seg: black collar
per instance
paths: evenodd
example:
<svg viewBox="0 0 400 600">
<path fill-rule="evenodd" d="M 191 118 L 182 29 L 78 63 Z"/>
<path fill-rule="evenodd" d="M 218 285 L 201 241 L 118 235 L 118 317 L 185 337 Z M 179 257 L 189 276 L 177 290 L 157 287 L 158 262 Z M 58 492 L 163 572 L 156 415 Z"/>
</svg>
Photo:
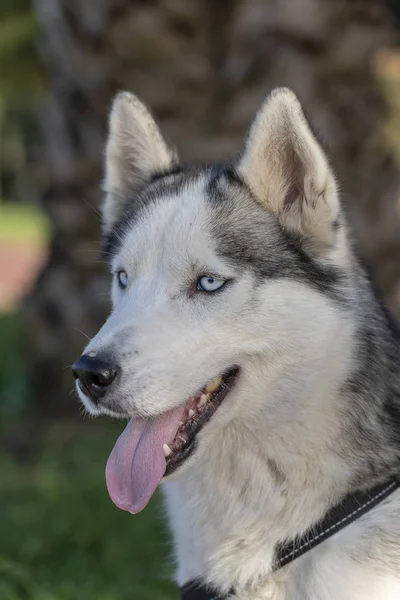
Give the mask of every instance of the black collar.
<svg viewBox="0 0 400 600">
<path fill-rule="evenodd" d="M 276 571 L 294 560 L 321 543 L 369 511 L 386 498 L 400 486 L 400 479 L 393 478 L 366 491 L 359 491 L 347 495 L 342 501 L 327 512 L 323 518 L 300 537 L 276 547 L 272 571 Z M 181 600 L 226 600 L 228 596 L 222 595 L 206 586 L 198 580 L 191 580 L 181 588 Z M 234 589 L 230 593 L 234 593 Z"/>
</svg>

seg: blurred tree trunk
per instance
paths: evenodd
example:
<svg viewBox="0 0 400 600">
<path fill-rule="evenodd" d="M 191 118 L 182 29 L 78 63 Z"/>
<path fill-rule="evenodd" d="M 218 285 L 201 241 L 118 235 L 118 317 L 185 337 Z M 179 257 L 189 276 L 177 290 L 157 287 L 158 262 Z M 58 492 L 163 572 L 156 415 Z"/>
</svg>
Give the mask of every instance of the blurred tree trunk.
<svg viewBox="0 0 400 600">
<path fill-rule="evenodd" d="M 177 143 L 184 158 L 215 159 L 234 155 L 261 99 L 272 87 L 288 85 L 298 94 L 331 153 L 342 186 L 343 197 L 362 248 L 389 302 L 393 305 L 400 276 L 400 243 L 397 200 L 399 173 L 383 140 L 381 126 L 387 111 L 371 69 L 373 55 L 391 42 L 392 26 L 382 0 L 217 0 L 148 0 L 34 0 L 42 30 L 41 51 L 50 79 L 50 94 L 41 116 L 43 151 L 40 163 L 43 206 L 50 216 L 54 229 L 49 260 L 24 308 L 30 331 L 30 361 L 33 391 L 37 405 L 52 413 L 73 404 L 67 393 L 73 386 L 68 367 L 86 343 L 84 334 L 93 335 L 107 313 L 107 278 L 98 253 L 100 185 L 106 116 L 113 95 L 117 89 L 131 89 L 151 106 L 168 136 Z"/>
</svg>

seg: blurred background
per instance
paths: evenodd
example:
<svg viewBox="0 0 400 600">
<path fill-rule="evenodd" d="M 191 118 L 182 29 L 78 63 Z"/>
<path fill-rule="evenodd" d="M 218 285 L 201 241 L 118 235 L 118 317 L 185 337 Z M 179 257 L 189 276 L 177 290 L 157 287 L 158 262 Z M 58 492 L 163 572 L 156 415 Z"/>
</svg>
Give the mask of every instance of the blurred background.
<svg viewBox="0 0 400 600">
<path fill-rule="evenodd" d="M 152 108 L 166 135 L 176 143 L 185 159 L 216 159 L 235 155 L 261 98 L 275 86 L 288 85 L 296 91 L 325 143 L 341 183 L 343 201 L 362 251 L 393 312 L 400 315 L 400 0 L 0 0 L 0 600 L 156 600 L 177 598 L 177 591 L 170 581 L 171 563 L 159 498 L 137 517 L 118 511 L 108 498 L 104 477 L 105 460 L 122 426 L 105 420 L 85 421 L 73 390 L 70 366 L 104 319 L 108 309 L 108 279 L 99 248 L 99 202 L 107 114 L 114 92 L 124 88 L 135 92 Z"/>
</svg>

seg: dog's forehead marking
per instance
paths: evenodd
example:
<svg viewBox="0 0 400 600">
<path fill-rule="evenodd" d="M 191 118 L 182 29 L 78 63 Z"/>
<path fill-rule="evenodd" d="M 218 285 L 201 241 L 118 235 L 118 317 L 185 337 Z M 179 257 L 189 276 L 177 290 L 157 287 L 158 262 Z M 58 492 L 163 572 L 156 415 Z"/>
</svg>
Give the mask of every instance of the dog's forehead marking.
<svg viewBox="0 0 400 600">
<path fill-rule="evenodd" d="M 143 210 L 135 221 L 131 221 L 126 231 L 119 250 L 114 260 L 115 264 L 119 263 L 136 270 L 140 264 L 141 269 L 151 268 L 167 263 L 178 268 L 180 263 L 196 262 L 206 266 L 211 263 L 215 265 L 218 259 L 212 237 L 212 229 L 210 221 L 213 217 L 205 191 L 207 176 L 189 182 L 179 190 L 174 190 L 156 200 Z"/>
<path fill-rule="evenodd" d="M 172 185 L 164 185 L 149 196 L 149 201 L 134 218 L 128 219 L 122 229 L 122 240 L 113 262 L 114 266 L 123 266 L 136 271 L 153 271 L 161 267 L 178 271 L 195 263 L 205 266 L 229 266 L 236 272 L 251 270 L 261 284 L 272 278 L 284 278 L 301 282 L 337 301 L 338 297 L 336 290 L 341 274 L 334 265 L 323 264 L 309 257 L 289 234 L 284 232 L 274 216 L 255 201 L 247 187 L 238 180 L 227 176 L 225 171 L 211 168 L 182 179 Z"/>
</svg>

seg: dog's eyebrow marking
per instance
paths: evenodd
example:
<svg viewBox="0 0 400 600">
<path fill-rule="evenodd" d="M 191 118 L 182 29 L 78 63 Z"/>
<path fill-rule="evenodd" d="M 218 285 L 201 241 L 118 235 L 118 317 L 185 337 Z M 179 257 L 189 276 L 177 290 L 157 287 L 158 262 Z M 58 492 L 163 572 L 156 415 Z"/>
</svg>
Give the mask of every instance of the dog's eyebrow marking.
<svg viewBox="0 0 400 600">
<path fill-rule="evenodd" d="M 186 187 L 195 182 L 203 175 L 207 167 L 199 165 L 195 166 L 186 163 L 174 164 L 170 169 L 154 171 L 147 181 L 137 188 L 131 191 L 130 196 L 126 202 L 126 207 L 120 218 L 111 230 L 106 233 L 103 238 L 102 251 L 109 260 L 117 252 L 121 245 L 124 235 L 131 225 L 138 217 L 145 207 L 164 197 L 167 198 L 174 195 L 179 195 L 183 193 Z"/>
</svg>

